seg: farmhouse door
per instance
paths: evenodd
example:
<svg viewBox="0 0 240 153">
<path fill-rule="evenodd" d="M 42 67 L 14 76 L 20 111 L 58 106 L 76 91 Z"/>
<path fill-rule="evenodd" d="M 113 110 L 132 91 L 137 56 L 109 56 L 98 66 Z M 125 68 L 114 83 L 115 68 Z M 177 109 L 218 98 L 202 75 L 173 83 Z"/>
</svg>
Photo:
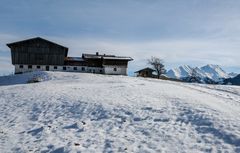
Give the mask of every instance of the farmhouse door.
<svg viewBox="0 0 240 153">
<path fill-rule="evenodd" d="M 49 66 L 46 66 L 46 71 L 49 71 Z"/>
</svg>

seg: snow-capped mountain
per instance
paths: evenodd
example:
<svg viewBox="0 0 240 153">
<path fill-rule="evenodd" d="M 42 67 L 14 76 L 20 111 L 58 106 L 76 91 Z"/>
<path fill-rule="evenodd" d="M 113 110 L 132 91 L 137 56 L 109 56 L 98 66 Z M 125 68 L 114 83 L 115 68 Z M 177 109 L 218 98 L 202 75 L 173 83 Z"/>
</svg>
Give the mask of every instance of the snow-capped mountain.
<svg viewBox="0 0 240 153">
<path fill-rule="evenodd" d="M 193 68 L 188 65 L 184 65 L 182 66 L 181 66 L 177 68 L 171 69 L 168 71 L 167 72 L 166 76 L 170 77 L 168 78 L 173 78 L 177 79 L 189 76 L 189 75 Z"/>
<path fill-rule="evenodd" d="M 207 65 L 202 67 L 198 67 L 194 68 L 188 65 L 180 66 L 180 67 L 169 70 L 166 75 L 171 78 L 174 78 L 179 79 L 191 76 L 192 71 L 195 70 L 197 74 L 198 77 L 203 78 L 208 78 L 213 80 L 214 81 L 219 81 L 223 79 L 229 78 L 233 75 L 231 75 L 226 72 L 218 65 L 215 65 L 209 64 Z"/>
<path fill-rule="evenodd" d="M 228 78 L 229 78 L 229 74 L 224 71 L 220 66 L 216 65 L 212 65 L 208 64 L 208 65 L 201 67 L 201 69 L 204 73 L 205 71 L 206 76 L 211 79 L 215 81 L 220 81 L 218 80 L 225 78 L 223 79 Z"/>
</svg>

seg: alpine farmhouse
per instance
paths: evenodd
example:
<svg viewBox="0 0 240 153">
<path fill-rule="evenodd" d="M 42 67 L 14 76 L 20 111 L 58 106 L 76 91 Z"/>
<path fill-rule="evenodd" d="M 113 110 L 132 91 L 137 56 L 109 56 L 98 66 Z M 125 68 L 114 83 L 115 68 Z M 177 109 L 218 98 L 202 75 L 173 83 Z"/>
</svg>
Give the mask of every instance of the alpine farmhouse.
<svg viewBox="0 0 240 153">
<path fill-rule="evenodd" d="M 47 40 L 39 37 L 29 39 L 12 43 L 6 44 L 11 50 L 11 55 L 12 63 L 15 67 L 15 74 L 34 71 L 59 71 L 76 72 L 97 73 L 101 74 L 122 75 L 127 75 L 127 70 L 128 62 L 134 60 L 130 57 L 100 54 L 97 52 L 94 54 L 84 54 L 80 57 L 68 57 L 68 48 L 63 46 Z"/>
</svg>

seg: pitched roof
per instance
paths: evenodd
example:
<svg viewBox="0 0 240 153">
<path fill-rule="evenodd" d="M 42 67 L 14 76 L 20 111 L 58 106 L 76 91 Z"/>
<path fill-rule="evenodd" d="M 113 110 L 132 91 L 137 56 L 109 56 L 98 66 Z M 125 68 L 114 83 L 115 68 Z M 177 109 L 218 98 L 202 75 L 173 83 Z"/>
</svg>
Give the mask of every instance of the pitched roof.
<svg viewBox="0 0 240 153">
<path fill-rule="evenodd" d="M 103 56 L 103 59 L 108 59 L 121 60 L 126 60 L 131 61 L 134 60 L 130 57 L 120 56 L 106 57 Z"/>
<path fill-rule="evenodd" d="M 152 72 L 156 71 L 155 70 L 151 68 L 147 67 L 146 68 L 139 70 L 133 73 L 138 73 L 142 71 L 147 71 L 148 70 Z"/>
<path fill-rule="evenodd" d="M 86 61 L 81 57 L 65 57 L 65 61 L 79 61 L 77 62 Z"/>
<path fill-rule="evenodd" d="M 83 58 L 90 59 L 101 59 L 103 57 L 101 55 L 91 54 L 87 54 L 83 53 L 82 56 Z"/>
<path fill-rule="evenodd" d="M 82 57 L 86 59 L 106 59 L 121 60 L 128 60 L 129 61 L 134 60 L 130 57 L 120 56 L 111 55 L 107 55 L 105 54 L 101 55 L 97 53 L 98 54 L 82 54 Z"/>
<path fill-rule="evenodd" d="M 18 44 L 23 43 L 34 40 L 41 40 L 55 45 L 60 46 L 66 49 L 67 51 L 68 49 L 68 48 L 64 46 L 58 44 L 50 41 L 42 38 L 40 37 L 34 37 L 36 38 L 32 38 L 24 40 L 11 43 L 8 43 L 7 45 L 10 49 L 10 47 L 15 45 Z"/>
</svg>

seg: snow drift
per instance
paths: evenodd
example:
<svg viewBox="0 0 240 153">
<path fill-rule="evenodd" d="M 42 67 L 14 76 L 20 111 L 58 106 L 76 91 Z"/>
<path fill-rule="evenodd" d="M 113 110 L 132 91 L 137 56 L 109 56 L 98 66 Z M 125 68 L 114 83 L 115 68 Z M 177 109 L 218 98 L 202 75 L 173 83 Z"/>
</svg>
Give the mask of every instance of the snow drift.
<svg viewBox="0 0 240 153">
<path fill-rule="evenodd" d="M 43 78 L 48 78 L 39 83 L 22 84 L 33 77 L 32 73 L 0 78 L 0 120 L 0 150 L 5 153 L 12 152 L 84 152 L 240 152 L 240 88 L 231 86 L 214 86 L 194 84 L 189 84 L 152 79 L 136 78 L 124 76 L 110 76 L 78 73 L 44 72 Z"/>
</svg>

